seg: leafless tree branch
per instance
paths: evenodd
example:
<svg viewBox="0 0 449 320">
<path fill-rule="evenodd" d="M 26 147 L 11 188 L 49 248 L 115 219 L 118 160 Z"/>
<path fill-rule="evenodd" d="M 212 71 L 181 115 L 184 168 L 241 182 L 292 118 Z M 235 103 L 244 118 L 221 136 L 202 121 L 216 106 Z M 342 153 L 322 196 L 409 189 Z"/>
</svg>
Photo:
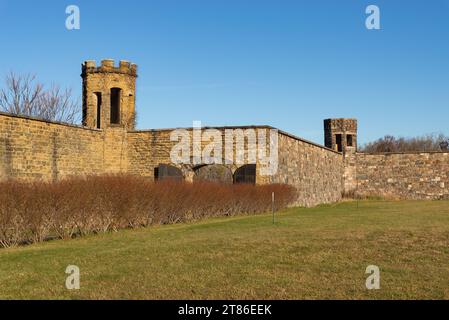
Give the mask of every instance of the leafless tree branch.
<svg viewBox="0 0 449 320">
<path fill-rule="evenodd" d="M 402 137 L 398 138 L 388 135 L 375 141 L 366 144 L 360 148 L 361 152 L 373 153 L 382 152 L 398 152 L 421 151 L 443 151 L 448 150 L 449 142 L 449 137 L 442 134 L 437 135 L 432 134 L 419 137 L 405 138 Z"/>
<path fill-rule="evenodd" d="M 20 75 L 10 72 L 5 78 L 5 85 L 0 91 L 0 111 L 12 114 L 19 115 L 31 116 L 51 121 L 66 122 L 72 124 L 76 123 L 80 121 L 80 109 L 78 100 L 73 99 L 71 89 L 62 90 L 58 85 L 52 85 L 49 89 L 45 89 L 43 84 L 38 82 L 35 75 Z"/>
</svg>

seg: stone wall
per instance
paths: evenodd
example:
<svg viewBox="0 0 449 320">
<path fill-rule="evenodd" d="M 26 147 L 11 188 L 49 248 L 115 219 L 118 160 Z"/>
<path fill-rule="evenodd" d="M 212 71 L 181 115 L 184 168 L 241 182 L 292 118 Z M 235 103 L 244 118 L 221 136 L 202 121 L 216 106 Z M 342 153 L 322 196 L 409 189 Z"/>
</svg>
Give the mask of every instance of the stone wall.
<svg viewBox="0 0 449 320">
<path fill-rule="evenodd" d="M 0 179 L 14 178 L 34 180 L 55 180 L 71 176 L 113 173 L 127 173 L 139 175 L 153 179 L 155 170 L 160 164 L 171 164 L 170 152 L 177 142 L 169 140 L 172 130 L 127 131 L 122 128 L 112 128 L 101 130 L 91 129 L 59 123 L 48 122 L 28 117 L 13 116 L 0 113 Z M 276 132 L 279 148 L 279 167 L 274 175 L 262 175 L 260 169 L 264 166 L 257 157 L 256 164 L 256 184 L 272 183 L 285 183 L 295 186 L 298 191 L 297 205 L 308 206 L 338 201 L 341 197 L 342 189 L 343 159 L 341 154 L 282 132 Z M 269 145 L 271 127 L 262 126 L 258 127 L 236 127 L 214 128 L 225 146 L 225 133 L 227 129 L 253 130 L 258 138 L 259 133 L 264 131 L 267 138 L 266 145 Z M 187 181 L 194 181 L 195 169 L 198 165 L 193 163 L 186 165 L 178 165 Z M 234 139 L 232 145 L 234 157 L 234 164 L 225 164 L 232 174 L 242 165 L 235 164 L 236 143 Z M 211 140 L 203 137 L 201 149 L 209 145 Z M 192 129 L 186 129 L 187 134 L 192 138 Z M 247 159 L 248 144 L 243 158 Z M 223 164 L 227 160 L 223 149 Z"/>
<path fill-rule="evenodd" d="M 330 203 L 339 201 L 342 196 L 343 159 L 342 154 L 283 132 L 279 130 L 278 137 L 279 154 L 278 159 L 279 167 L 275 175 L 269 176 L 260 174 L 261 163 L 257 160 L 256 182 L 260 184 L 269 183 L 284 183 L 292 185 L 298 189 L 298 196 L 295 205 L 306 206 L 312 206 L 323 203 Z M 134 131 L 128 133 L 129 155 L 129 172 L 154 179 L 154 169 L 160 164 L 171 164 L 170 151 L 177 142 L 170 141 L 171 128 L 166 130 Z M 194 181 L 194 165 L 188 166 L 182 165 L 180 167 L 187 181 Z M 264 127 L 240 127 L 236 129 L 255 129 L 257 133 L 265 129 L 268 143 L 269 131 L 274 128 L 262 126 Z M 233 129 L 229 128 L 216 128 L 220 132 L 223 143 L 226 129 Z M 233 174 L 239 165 L 228 165 Z M 203 141 L 202 150 L 208 142 Z M 192 130 L 188 130 L 191 138 Z M 234 142 L 234 156 L 236 154 Z"/>
<path fill-rule="evenodd" d="M 170 155 L 171 150 L 179 141 L 171 141 L 170 136 L 174 129 L 160 129 L 162 130 L 128 131 L 128 146 L 129 172 L 154 179 L 154 169 L 161 164 L 173 164 Z M 265 131 L 268 141 L 270 127 L 264 126 L 258 127 L 230 127 L 202 128 L 201 150 L 203 151 L 214 139 L 204 135 L 205 129 L 211 129 L 216 130 L 217 136 L 221 142 L 223 147 L 221 157 L 221 161 L 234 173 L 240 165 L 235 164 L 236 148 L 236 140 L 233 140 L 232 147 L 234 156 L 231 160 L 233 164 L 226 164 L 226 160 L 224 146 L 226 145 L 225 136 L 226 130 L 253 130 L 257 137 L 259 132 Z M 175 165 L 182 170 L 186 181 L 193 181 L 195 168 L 205 164 L 204 162 L 194 163 L 193 158 L 193 149 L 192 145 L 193 139 L 193 131 L 191 128 L 183 129 L 188 134 L 190 141 L 190 156 L 191 154 L 190 164 Z M 266 178 L 257 173 L 257 183 L 266 183 Z M 248 145 L 246 139 L 245 146 L 246 152 L 243 157 L 247 160 Z M 258 173 L 260 168 L 260 164 L 257 160 L 258 168 Z M 249 163 L 246 160 L 245 164 Z"/>
<path fill-rule="evenodd" d="M 283 132 L 279 132 L 279 168 L 278 173 L 274 178 L 273 182 L 290 184 L 296 187 L 298 192 L 298 197 L 296 205 L 309 207 L 324 203 L 338 202 L 342 198 L 343 186 L 342 180 L 344 167 L 342 154 L 321 146 L 293 136 Z"/>
<path fill-rule="evenodd" d="M 161 164 L 171 164 L 170 151 L 179 142 L 170 140 L 171 129 L 164 130 L 128 131 L 122 128 L 110 128 L 101 130 L 44 121 L 27 117 L 15 116 L 0 113 L 0 179 L 12 178 L 54 180 L 70 176 L 113 173 L 127 173 L 139 175 L 153 179 L 156 168 Z M 256 161 L 256 184 L 285 183 L 296 187 L 298 191 L 296 205 L 307 206 L 340 201 L 343 192 L 350 193 L 354 190 L 356 194 L 382 196 L 409 199 L 449 199 L 449 152 L 426 153 L 363 154 L 349 148 L 342 154 L 278 130 L 277 135 L 279 149 L 278 160 L 278 171 L 273 175 L 261 175 L 262 164 L 259 157 Z M 225 146 L 225 133 L 227 129 L 252 130 L 256 133 L 265 132 L 269 145 L 269 133 L 273 128 L 266 126 L 256 127 L 236 127 L 214 128 L 218 138 Z M 190 165 L 178 165 L 186 181 L 194 181 L 196 168 L 204 163 L 196 164 L 192 161 Z M 235 139 L 232 144 L 234 156 L 234 164 L 225 164 L 232 175 L 241 165 L 235 164 L 236 144 Z M 213 141 L 203 136 L 202 151 Z M 191 140 L 193 129 L 185 129 Z M 222 159 L 224 164 L 227 159 L 223 149 Z"/>
<path fill-rule="evenodd" d="M 377 195 L 389 197 L 408 199 L 449 199 L 449 152 L 428 152 L 424 153 L 401 153 L 379 154 L 369 154 L 357 153 L 357 193 L 363 195 Z"/>
<path fill-rule="evenodd" d="M 346 147 L 343 153 L 344 168 L 343 179 L 343 187 L 345 196 L 351 197 L 355 194 L 357 187 L 357 157 L 356 148 L 352 147 Z"/>
<path fill-rule="evenodd" d="M 103 131 L 56 123 L 48 122 L 26 117 L 13 116 L 0 113 L 0 179 L 10 178 L 54 180 L 69 176 L 78 175 L 127 172 L 127 143 L 126 132 L 121 129 L 111 129 Z"/>
</svg>

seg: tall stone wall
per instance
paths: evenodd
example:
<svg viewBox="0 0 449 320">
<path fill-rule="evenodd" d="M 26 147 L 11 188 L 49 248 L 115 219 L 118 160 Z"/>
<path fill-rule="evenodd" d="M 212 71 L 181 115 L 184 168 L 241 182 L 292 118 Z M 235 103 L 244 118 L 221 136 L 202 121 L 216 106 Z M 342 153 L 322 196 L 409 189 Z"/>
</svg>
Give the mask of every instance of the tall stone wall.
<svg viewBox="0 0 449 320">
<path fill-rule="evenodd" d="M 153 179 L 156 167 L 162 164 L 173 164 L 169 153 L 178 142 L 170 140 L 171 130 L 128 131 L 122 128 L 111 128 L 100 130 L 44 121 L 27 117 L 0 114 L 0 180 L 11 178 L 34 180 L 56 180 L 71 176 L 113 173 L 125 173 L 136 174 Z M 282 132 L 275 131 L 278 144 L 278 170 L 272 175 L 263 175 L 261 170 L 264 166 L 258 156 L 256 160 L 256 184 L 274 183 L 287 183 L 297 188 L 298 194 L 297 205 L 311 206 L 323 203 L 335 202 L 341 199 L 343 170 L 343 159 L 342 154 Z M 258 138 L 263 131 L 267 139 L 263 142 L 269 151 L 271 127 L 261 126 L 257 127 L 236 127 L 214 128 L 224 147 L 226 144 L 225 136 L 226 130 L 253 130 Z M 187 181 L 193 181 L 197 165 L 192 160 L 191 164 L 177 165 L 182 171 Z M 233 139 L 232 144 L 234 159 L 226 159 L 226 152 L 222 150 L 223 164 L 227 160 L 233 160 L 233 164 L 225 164 L 232 174 L 242 165 L 235 162 L 237 141 Z M 203 128 L 202 151 L 209 145 L 212 140 L 204 136 L 204 130 L 209 128 Z M 260 146 L 254 145 L 248 151 L 248 144 L 245 143 L 244 159 L 247 159 L 247 154 Z M 185 129 L 192 141 L 193 129 Z"/>
<path fill-rule="evenodd" d="M 361 195 L 376 195 L 406 199 L 449 199 L 449 152 L 427 152 L 425 153 L 402 153 L 380 154 L 371 154 L 357 153 L 357 193 Z"/>
<path fill-rule="evenodd" d="M 277 174 L 272 182 L 291 184 L 297 188 L 298 194 L 296 205 L 309 207 L 324 203 L 330 203 L 339 201 L 342 197 L 343 187 L 343 172 L 344 170 L 342 154 L 329 149 L 284 133 L 280 131 L 279 136 L 279 169 Z"/>
<path fill-rule="evenodd" d="M 43 121 L 25 117 L 7 115 L 0 113 L 0 179 L 12 178 L 54 180 L 69 176 L 78 175 L 127 172 L 127 143 L 126 132 L 121 129 L 112 129 L 103 131 Z"/>
</svg>

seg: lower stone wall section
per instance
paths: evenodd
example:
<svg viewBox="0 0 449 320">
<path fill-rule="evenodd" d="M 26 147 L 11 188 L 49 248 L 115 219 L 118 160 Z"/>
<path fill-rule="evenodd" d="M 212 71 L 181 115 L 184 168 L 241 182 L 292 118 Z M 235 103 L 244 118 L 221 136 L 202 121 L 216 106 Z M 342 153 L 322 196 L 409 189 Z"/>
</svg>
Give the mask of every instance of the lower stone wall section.
<svg viewBox="0 0 449 320">
<path fill-rule="evenodd" d="M 341 200 L 343 189 L 343 158 L 342 154 L 278 131 L 278 171 L 273 175 L 261 175 L 261 164 L 257 160 L 256 180 L 257 184 L 278 183 L 290 184 L 298 190 L 298 196 L 295 205 L 309 207 L 324 203 L 332 203 Z M 172 164 L 170 157 L 170 151 L 177 142 L 170 141 L 171 130 L 155 130 L 151 131 L 136 131 L 128 132 L 128 150 L 129 172 L 154 179 L 154 169 L 160 164 Z M 193 181 L 194 170 L 195 166 L 179 166 L 187 181 Z M 269 143 L 268 139 L 271 128 L 263 127 L 252 128 L 257 131 L 266 130 L 267 146 Z M 237 165 L 227 165 L 233 174 L 238 167 Z M 222 139 L 224 139 L 224 129 L 219 128 Z M 203 141 L 202 149 L 207 142 Z M 234 144 L 234 154 L 236 153 Z"/>
<path fill-rule="evenodd" d="M 434 152 L 432 153 L 408 153 L 386 154 L 369 154 L 357 153 L 357 193 L 364 196 L 380 196 L 404 199 L 449 199 L 449 152 Z"/>
</svg>

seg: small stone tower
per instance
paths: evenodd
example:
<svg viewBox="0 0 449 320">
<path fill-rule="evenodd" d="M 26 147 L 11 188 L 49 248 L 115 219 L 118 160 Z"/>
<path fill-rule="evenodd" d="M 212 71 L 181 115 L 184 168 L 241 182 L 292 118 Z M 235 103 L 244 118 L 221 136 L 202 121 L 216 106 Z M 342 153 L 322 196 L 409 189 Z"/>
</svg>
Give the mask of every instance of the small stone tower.
<svg viewBox="0 0 449 320">
<path fill-rule="evenodd" d="M 324 120 L 325 140 L 325 146 L 339 152 L 344 152 L 352 150 L 355 151 L 357 150 L 357 119 L 352 119 L 341 118 L 339 119 L 328 119 Z"/>
<path fill-rule="evenodd" d="M 82 66 L 83 92 L 83 125 L 90 128 L 104 129 L 117 127 L 132 130 L 135 126 L 135 92 L 137 73 L 137 66 L 126 61 L 120 61 L 119 66 L 115 67 L 114 60 L 107 59 L 102 61 L 100 66 L 97 67 L 95 61 L 85 61 Z"/>
<path fill-rule="evenodd" d="M 340 119 L 328 119 L 324 120 L 325 140 L 325 146 L 339 152 L 343 152 L 343 159 L 344 167 L 342 183 L 345 197 L 353 197 L 357 195 L 357 119 L 350 119 L 342 118 Z"/>
</svg>

